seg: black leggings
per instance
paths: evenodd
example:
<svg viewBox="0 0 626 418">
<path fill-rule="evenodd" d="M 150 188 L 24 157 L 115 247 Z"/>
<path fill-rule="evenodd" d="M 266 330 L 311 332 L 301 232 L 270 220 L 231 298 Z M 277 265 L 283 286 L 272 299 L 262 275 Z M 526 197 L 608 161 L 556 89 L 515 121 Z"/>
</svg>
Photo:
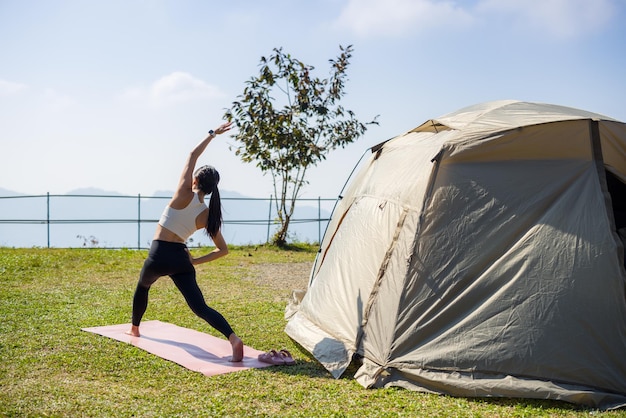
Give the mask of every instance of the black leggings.
<svg viewBox="0 0 626 418">
<path fill-rule="evenodd" d="M 189 253 L 185 244 L 154 240 L 151 245 L 148 257 L 144 263 L 133 299 L 132 324 L 138 327 L 147 308 L 149 288 L 159 278 L 166 275 L 170 277 L 184 297 L 191 310 L 199 317 L 203 319 L 227 338 L 234 332 L 225 318 L 217 311 L 207 306 L 202 293 L 197 283 L 195 269 L 191 262 Z"/>
</svg>

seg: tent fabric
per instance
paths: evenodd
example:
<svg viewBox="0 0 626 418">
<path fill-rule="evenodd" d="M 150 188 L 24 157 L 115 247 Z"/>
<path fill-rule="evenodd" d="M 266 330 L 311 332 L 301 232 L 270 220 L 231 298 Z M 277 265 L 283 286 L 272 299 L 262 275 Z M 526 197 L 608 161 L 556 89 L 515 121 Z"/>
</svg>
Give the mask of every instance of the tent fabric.
<svg viewBox="0 0 626 418">
<path fill-rule="evenodd" d="M 432 120 L 377 147 L 352 181 L 333 213 L 304 296 L 290 307 L 286 333 L 310 352 L 336 377 L 341 376 L 356 354 L 364 362 L 354 377 L 365 387 L 399 386 L 415 390 L 461 396 L 494 396 L 556 399 L 603 409 L 626 407 L 626 272 L 624 268 L 624 248 L 617 231 L 604 169 L 621 181 L 626 181 L 626 124 L 597 114 L 560 106 L 514 101 L 482 103 Z"/>
</svg>

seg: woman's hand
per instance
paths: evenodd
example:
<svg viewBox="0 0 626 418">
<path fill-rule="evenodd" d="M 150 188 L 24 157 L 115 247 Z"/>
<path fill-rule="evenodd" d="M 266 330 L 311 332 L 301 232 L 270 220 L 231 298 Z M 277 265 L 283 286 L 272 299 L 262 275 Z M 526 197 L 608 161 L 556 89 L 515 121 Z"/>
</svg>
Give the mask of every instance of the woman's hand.
<svg viewBox="0 0 626 418">
<path fill-rule="evenodd" d="M 232 122 L 226 122 L 214 130 L 216 131 L 214 131 L 216 135 L 222 134 L 230 130 L 232 126 Z"/>
<path fill-rule="evenodd" d="M 188 248 L 185 249 L 188 254 L 189 258 L 190 261 L 192 265 L 195 265 L 196 264 L 195 261 Z"/>
<path fill-rule="evenodd" d="M 195 258 L 193 258 L 187 249 L 191 261 L 193 265 L 198 265 L 213 261 L 217 259 L 227 255 L 229 251 L 226 243 L 220 230 L 212 239 L 216 247 L 214 250 L 202 256 Z"/>
</svg>

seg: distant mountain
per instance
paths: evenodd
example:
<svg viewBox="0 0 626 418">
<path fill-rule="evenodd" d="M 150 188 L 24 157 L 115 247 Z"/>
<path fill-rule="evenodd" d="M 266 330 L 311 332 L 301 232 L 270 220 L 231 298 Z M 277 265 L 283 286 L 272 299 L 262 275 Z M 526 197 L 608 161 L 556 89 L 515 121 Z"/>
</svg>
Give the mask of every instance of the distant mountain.
<svg viewBox="0 0 626 418">
<path fill-rule="evenodd" d="M 70 195 L 107 195 L 122 196 L 122 194 L 117 192 L 107 191 L 101 189 L 89 187 L 90 188 L 81 188 L 73 190 L 65 194 Z"/>
<path fill-rule="evenodd" d="M 156 191 L 153 196 L 131 196 L 94 188 L 84 188 L 73 190 L 65 195 L 52 195 L 48 202 L 47 195 L 31 196 L 0 188 L 0 246 L 21 247 L 41 246 L 64 247 L 78 247 L 82 246 L 144 248 L 149 246 L 157 222 L 163 209 L 174 192 L 168 191 Z M 275 204 L 267 199 L 249 198 L 236 192 L 221 190 L 224 222 L 222 233 L 229 244 L 262 244 L 275 233 L 278 225 L 267 225 L 268 220 L 273 221 L 276 217 Z M 318 242 L 325 230 L 330 213 L 317 207 L 316 202 L 304 201 L 296 207 L 289 234 L 295 241 Z M 212 245 L 211 241 L 203 231 L 198 231 L 189 240 L 189 246 Z M 315 221 L 319 218 L 327 220 Z"/>
<path fill-rule="evenodd" d="M 0 197 L 10 197 L 23 195 L 23 194 L 6 189 L 2 188 L 0 188 Z"/>
</svg>

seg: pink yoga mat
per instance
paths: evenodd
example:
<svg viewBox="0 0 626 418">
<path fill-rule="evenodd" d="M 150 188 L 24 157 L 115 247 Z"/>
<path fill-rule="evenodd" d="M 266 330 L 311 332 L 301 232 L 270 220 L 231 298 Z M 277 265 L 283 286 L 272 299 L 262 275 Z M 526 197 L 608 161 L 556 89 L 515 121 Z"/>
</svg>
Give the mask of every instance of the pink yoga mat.
<svg viewBox="0 0 626 418">
<path fill-rule="evenodd" d="M 232 355 L 231 345 L 226 339 L 216 337 L 194 330 L 159 321 L 155 320 L 142 322 L 140 327 L 141 337 L 133 337 L 124 333 L 130 329 L 130 324 L 123 324 L 86 328 L 82 330 L 130 344 L 165 359 L 176 363 L 186 368 L 209 376 L 244 370 L 252 368 L 259 368 L 271 366 L 271 364 L 260 362 L 257 357 L 263 352 L 244 345 L 244 358 L 242 362 L 233 363 L 229 361 Z"/>
</svg>

